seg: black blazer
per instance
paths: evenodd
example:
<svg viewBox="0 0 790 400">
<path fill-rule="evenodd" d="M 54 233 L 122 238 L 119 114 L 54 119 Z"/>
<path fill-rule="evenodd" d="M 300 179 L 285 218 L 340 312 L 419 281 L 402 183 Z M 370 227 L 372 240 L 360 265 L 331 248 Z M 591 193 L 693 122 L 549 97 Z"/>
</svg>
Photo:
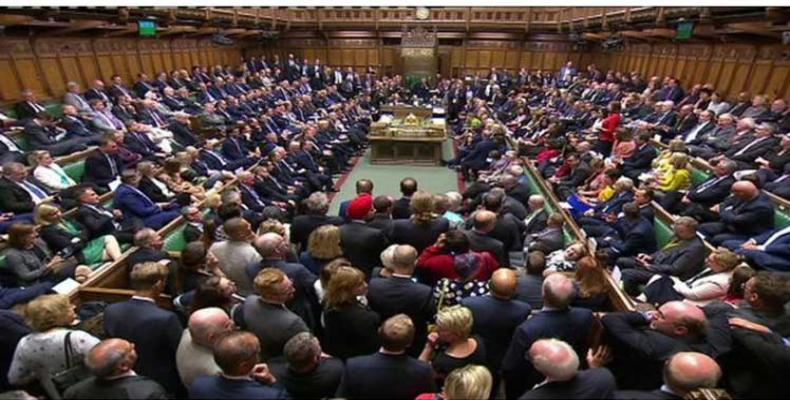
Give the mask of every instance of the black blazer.
<svg viewBox="0 0 790 400">
<path fill-rule="evenodd" d="M 379 266 L 381 252 L 388 246 L 389 241 L 381 231 L 375 228 L 370 227 L 363 223 L 354 221 L 340 226 L 341 234 L 341 246 L 344 254 L 355 267 L 360 269 L 369 277 L 374 267 Z"/>
<path fill-rule="evenodd" d="M 502 361 L 502 371 L 506 384 L 507 398 L 516 398 L 543 379 L 542 375 L 535 370 L 532 365 L 525 357 L 532 344 L 539 339 L 546 338 L 558 338 L 572 346 L 581 359 L 585 358 L 588 348 L 588 340 L 593 321 L 592 310 L 572 307 L 564 310 L 546 310 L 536 314 L 516 328 L 509 347 Z"/>
<path fill-rule="evenodd" d="M 391 217 L 391 215 L 375 214 L 372 220 L 367 223 L 369 227 L 370 226 L 378 229 L 383 232 L 388 239 L 392 240 L 392 236 L 393 226 L 395 222 Z"/>
<path fill-rule="evenodd" d="M 203 141 L 197 136 L 196 136 L 186 124 L 176 121 L 174 121 L 169 124 L 168 128 L 173 134 L 176 141 L 183 146 L 197 146 Z"/>
<path fill-rule="evenodd" d="M 515 329 L 525 321 L 530 314 L 531 308 L 527 303 L 517 300 L 504 300 L 488 295 L 463 298 L 460 303 L 471 310 L 474 318 L 473 332 L 482 338 L 486 351 L 487 365 L 494 375 L 498 373 L 503 359 L 512 339 Z"/>
<path fill-rule="evenodd" d="M 683 397 L 670 393 L 659 390 L 647 391 L 628 390 L 616 391 L 614 394 L 614 398 L 624 400 L 681 400 Z"/>
<path fill-rule="evenodd" d="M 83 235 L 76 235 L 69 232 L 57 225 L 43 225 L 40 230 L 40 235 L 41 237 L 53 253 L 57 253 L 64 249 L 70 247 L 76 250 L 83 248 L 88 237 L 82 231 Z M 79 239 L 75 243 L 74 239 Z"/>
<path fill-rule="evenodd" d="M 22 101 L 15 104 L 14 106 L 14 110 L 17 116 L 17 120 L 22 120 L 29 119 L 35 117 L 36 113 L 35 109 L 26 101 Z M 40 103 L 36 103 L 42 107 L 44 106 Z"/>
<path fill-rule="evenodd" d="M 116 179 L 124 167 L 122 159 L 116 154 L 106 154 L 98 151 L 91 154 L 85 161 L 85 171 L 81 181 L 88 183 L 92 183 L 103 187 L 107 187 L 109 183 Z M 115 165 L 115 176 L 113 170 L 110 159 Z"/>
<path fill-rule="evenodd" d="M 383 321 L 400 313 L 404 313 L 410 317 L 415 327 L 414 342 L 409 350 L 410 354 L 420 354 L 425 342 L 427 333 L 427 325 L 432 319 L 436 311 L 436 305 L 432 295 L 431 287 L 414 281 L 408 278 L 395 276 L 388 278 L 379 277 L 371 279 L 367 297 L 370 307 L 380 315 Z"/>
<path fill-rule="evenodd" d="M 84 227 L 90 238 L 95 238 L 106 235 L 112 234 L 116 229 L 112 217 L 101 213 L 87 206 L 81 205 L 77 210 L 75 219 Z M 95 207 L 103 208 L 100 204 Z"/>
<path fill-rule="evenodd" d="M 611 372 L 605 368 L 594 368 L 580 371 L 571 379 L 567 381 L 559 381 L 549 382 L 534 389 L 528 391 L 518 399 L 520 400 L 535 399 L 609 399 L 613 397 L 616 387 L 615 379 Z"/>
<path fill-rule="evenodd" d="M 322 343 L 329 354 L 344 360 L 349 358 L 373 353 L 379 348 L 378 329 L 381 321 L 379 315 L 374 311 L 360 304 L 353 304 L 334 310 L 325 310 L 323 315 L 324 325 L 324 337 Z"/>
<path fill-rule="evenodd" d="M 411 199 L 406 197 L 402 197 L 394 201 L 393 205 L 392 218 L 395 219 L 407 219 L 411 216 L 410 203 Z"/>
<path fill-rule="evenodd" d="M 430 222 L 428 225 L 419 225 L 410 219 L 401 220 L 397 220 L 392 223 L 391 241 L 394 243 L 413 245 L 419 254 L 426 248 L 435 243 L 438 237 L 449 229 L 449 220 L 440 217 Z"/>
<path fill-rule="evenodd" d="M 656 150 L 652 145 L 649 144 L 637 149 L 632 156 L 624 159 L 622 164 L 624 172 L 635 171 L 643 171 L 651 168 L 652 161 L 657 155 Z"/>
<path fill-rule="evenodd" d="M 169 392 L 178 397 L 184 397 L 185 391 L 178 374 L 175 359 L 176 351 L 183 332 L 183 328 L 179 319 L 175 313 L 160 308 L 152 302 L 136 299 L 109 305 L 104 312 L 104 327 L 109 336 L 125 339 L 135 344 L 138 357 L 135 367 L 135 371 L 144 376 L 150 377 L 158 382 Z"/>
<path fill-rule="evenodd" d="M 687 195 L 692 202 L 697 203 L 706 208 L 709 208 L 723 201 L 730 193 L 731 187 L 735 180 L 732 175 L 729 175 L 721 179 L 717 176 L 713 176 L 706 180 L 689 191 Z"/>
<path fill-rule="evenodd" d="M 340 218 L 335 216 L 319 215 L 307 215 L 299 215 L 294 218 L 291 224 L 290 231 L 290 239 L 292 243 L 299 244 L 302 250 L 306 250 L 309 236 L 316 228 L 322 225 L 334 225 L 339 226 L 343 224 L 343 220 Z"/>
<path fill-rule="evenodd" d="M 350 399 L 413 399 L 423 393 L 431 393 L 435 391 L 432 368 L 429 364 L 415 359 L 405 354 L 398 355 L 377 353 L 370 355 L 352 358 L 347 361 L 346 369 L 335 397 Z"/>
<path fill-rule="evenodd" d="M 150 178 L 146 177 L 142 177 L 138 186 L 138 189 L 149 197 L 153 201 L 159 203 L 169 202 L 171 199 L 167 197 L 164 193 Z"/>
<path fill-rule="evenodd" d="M 485 251 L 490 253 L 499 263 L 501 267 L 509 267 L 509 257 L 505 252 L 504 246 L 501 241 L 488 235 L 482 234 L 473 230 L 465 232 L 470 244 L 470 249 L 477 252 Z"/>
<path fill-rule="evenodd" d="M 14 182 L 5 177 L 0 177 L 0 211 L 16 213 L 16 214 L 32 212 L 35 206 L 35 204 L 30 194 L 24 189 Z M 42 186 L 37 185 L 42 191 L 47 191 Z"/>
</svg>

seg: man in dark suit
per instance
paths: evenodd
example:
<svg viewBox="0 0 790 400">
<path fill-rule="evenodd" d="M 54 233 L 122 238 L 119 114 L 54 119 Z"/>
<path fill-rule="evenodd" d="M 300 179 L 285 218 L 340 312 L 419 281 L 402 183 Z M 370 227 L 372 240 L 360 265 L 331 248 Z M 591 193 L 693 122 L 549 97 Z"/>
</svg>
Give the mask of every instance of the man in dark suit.
<svg viewBox="0 0 790 400">
<path fill-rule="evenodd" d="M 28 176 L 25 166 L 19 163 L 10 162 L 3 164 L 3 175 L 0 179 L 0 211 L 19 215 L 33 212 L 35 205 L 42 202 L 50 199 L 49 193 L 41 186 L 35 184 L 26 179 Z"/>
<path fill-rule="evenodd" d="M 37 99 L 33 91 L 29 89 L 26 89 L 21 92 L 21 98 L 22 100 L 14 105 L 14 111 L 16 114 L 18 120 L 25 120 L 33 118 L 41 112 L 45 112 L 46 108 Z"/>
<path fill-rule="evenodd" d="M 585 182 L 592 174 L 592 170 L 588 163 L 581 160 L 579 155 L 575 153 L 569 153 L 566 158 L 566 164 L 571 170 L 570 174 L 562 178 L 558 178 L 554 176 L 548 179 L 549 182 L 555 185 L 555 191 L 560 198 L 565 199 L 576 192 L 577 188 Z"/>
<path fill-rule="evenodd" d="M 751 238 L 745 241 L 739 240 L 732 240 L 723 242 L 722 245 L 733 250 L 737 253 L 742 255 L 746 258 L 747 262 L 758 268 L 773 271 L 790 271 L 790 228 L 786 227 L 776 230 L 772 230 Z"/>
<path fill-rule="evenodd" d="M 537 399 L 557 399 L 561 398 L 574 399 L 586 398 L 591 399 L 605 399 L 612 398 L 616 388 L 615 378 L 608 369 L 598 367 L 579 371 L 580 358 L 573 347 L 561 340 L 551 338 L 538 340 L 530 347 L 528 355 L 535 369 L 547 379 L 522 395 L 518 400 Z"/>
<path fill-rule="evenodd" d="M 521 230 L 523 226 L 523 219 L 519 218 L 512 214 L 504 212 L 504 203 L 507 198 L 504 190 L 500 188 L 494 188 L 483 196 L 483 209 L 496 213 L 497 217 L 495 227 L 488 235 L 502 242 L 505 253 L 513 252 L 521 252 L 523 243 Z M 471 225 L 472 221 L 468 222 L 467 226 Z"/>
<path fill-rule="evenodd" d="M 573 282 L 562 274 L 552 274 L 545 279 L 542 288 L 544 309 L 523 323 L 516 329 L 509 347 L 502 361 L 502 374 L 506 387 L 507 398 L 517 398 L 527 390 L 541 381 L 543 377 L 525 357 L 527 352 L 536 341 L 545 338 L 554 338 L 562 340 L 570 345 L 579 357 L 586 355 L 588 348 L 588 339 L 593 320 L 592 312 L 587 309 L 569 307 L 574 295 L 574 287 Z"/>
<path fill-rule="evenodd" d="M 637 180 L 640 174 L 646 172 L 652 168 L 651 164 L 653 160 L 657 155 L 656 149 L 650 144 L 651 136 L 649 132 L 641 132 L 636 139 L 637 148 L 631 157 L 626 158 L 622 160 L 623 175 L 624 175 L 634 180 Z"/>
<path fill-rule="evenodd" d="M 755 134 L 751 140 L 739 146 L 735 146 L 724 153 L 725 156 L 738 163 L 739 169 L 747 169 L 754 168 L 756 159 L 765 155 L 770 151 L 778 146 L 779 142 L 774 136 L 777 130 L 777 126 L 772 123 L 762 123 L 755 127 Z"/>
<path fill-rule="evenodd" d="M 97 151 L 88 156 L 85 162 L 85 172 L 82 179 L 83 182 L 92 184 L 98 186 L 106 191 L 109 191 L 109 184 L 119 178 L 119 175 L 124 166 L 123 162 L 117 154 L 118 150 L 118 146 L 114 139 L 110 137 L 106 137 L 102 141 Z"/>
<path fill-rule="evenodd" d="M 260 236 L 255 239 L 254 246 L 263 259 L 257 264 L 248 265 L 245 271 L 249 280 L 254 281 L 259 272 L 264 268 L 271 267 L 277 268 L 286 274 L 293 284 L 295 290 L 292 298 L 288 303 L 288 307 L 304 321 L 309 327 L 314 328 L 319 325 L 320 305 L 314 287 L 317 277 L 302 264 L 286 262 L 286 258 L 290 252 L 288 243 L 283 237 L 273 232 L 269 232 Z"/>
<path fill-rule="evenodd" d="M 663 378 L 664 384 L 658 389 L 650 391 L 624 390 L 614 392 L 614 398 L 618 399 L 653 400 L 680 400 L 693 391 L 701 389 L 714 389 L 722 374 L 721 369 L 715 360 L 704 354 L 693 352 L 681 352 L 671 356 L 664 367 Z"/>
<path fill-rule="evenodd" d="M 390 278 L 378 277 L 371 279 L 367 296 L 370 307 L 380 315 L 381 319 L 387 319 L 398 314 L 405 314 L 411 318 L 415 328 L 415 342 L 408 351 L 412 356 L 418 356 L 424 345 L 427 334 L 427 325 L 432 319 L 436 311 L 436 305 L 433 299 L 431 287 L 417 282 L 413 277 L 418 253 L 411 245 L 399 245 L 394 249 L 392 262 L 393 274 Z"/>
<path fill-rule="evenodd" d="M 394 221 L 391 214 L 392 214 L 394 202 L 391 197 L 385 195 L 381 195 L 374 198 L 373 204 L 375 212 L 372 219 L 368 223 L 368 225 L 382 231 L 387 238 L 391 239 L 392 237 Z"/>
<path fill-rule="evenodd" d="M 622 278 L 625 291 L 631 295 L 635 296 L 639 294 L 639 286 L 647 283 L 654 274 L 671 275 L 679 278 L 684 281 L 691 278 L 702 269 L 706 254 L 706 249 L 704 244 L 697 234 L 698 222 L 692 218 L 688 217 L 680 217 L 673 222 L 673 229 L 675 234 L 671 241 L 658 251 L 652 254 L 641 252 L 634 257 L 621 257 L 615 262 L 622 269 Z"/>
<path fill-rule="evenodd" d="M 729 328 L 726 319 L 723 315 L 708 318 L 703 310 L 694 305 L 678 301 L 672 301 L 664 304 L 656 311 L 645 314 L 633 311 L 608 313 L 600 319 L 605 331 L 606 342 L 612 347 L 613 359 L 608 368 L 616 375 L 619 389 L 652 390 L 661 385 L 663 365 L 675 353 L 687 351 L 698 351 L 715 358 L 730 348 Z"/>
<path fill-rule="evenodd" d="M 485 251 L 490 253 L 499 263 L 503 267 L 509 267 L 509 257 L 505 251 L 503 243 L 499 240 L 492 237 L 490 234 L 496 226 L 497 215 L 491 211 L 483 210 L 473 213 L 473 225 L 472 229 L 466 232 L 467 237 L 469 240 L 469 245 L 471 250 L 479 252 Z"/>
<path fill-rule="evenodd" d="M 167 393 L 165 388 L 154 380 L 147 377 L 138 375 L 133 368 L 137 366 L 137 371 L 142 371 L 141 366 L 138 362 L 138 348 L 133 342 L 122 339 L 112 338 L 104 340 L 92 348 L 86 358 L 86 365 L 94 376 L 69 387 L 63 394 L 63 399 L 105 399 L 116 398 L 165 399 L 176 394 L 171 392 Z M 186 394 L 182 392 L 182 396 Z"/>
<path fill-rule="evenodd" d="M 130 278 L 131 284 L 136 293 L 130 300 L 109 305 L 104 312 L 104 327 L 109 336 L 124 339 L 134 344 L 139 356 L 136 366 L 139 373 L 155 380 L 169 392 L 178 397 L 186 395 L 178 374 L 175 357 L 183 330 L 180 320 L 176 314 L 158 307 L 156 302 L 165 289 L 169 273 L 168 267 L 160 263 L 150 262 L 133 266 Z"/>
<path fill-rule="evenodd" d="M 179 205 L 175 203 L 164 204 L 165 208 L 154 202 L 137 188 L 141 178 L 139 173 L 134 170 L 124 170 L 121 175 L 121 184 L 114 193 L 114 207 L 122 211 L 125 217 L 135 217 L 141 219 L 147 227 L 158 229 L 165 225 L 179 216 L 178 209 Z"/>
<path fill-rule="evenodd" d="M 54 156 L 59 156 L 87 149 L 81 138 L 65 138 L 65 132 L 60 132 L 54 124 L 54 119 L 48 112 L 44 111 L 37 114 L 29 120 L 25 125 L 25 134 L 29 141 L 32 148 L 36 150 L 47 150 Z"/>
<path fill-rule="evenodd" d="M 714 206 L 711 210 L 719 213 L 719 222 L 710 222 L 700 225 L 700 232 L 716 246 L 728 240 L 745 240 L 752 236 L 756 236 L 774 228 L 774 206 L 771 200 L 764 194 L 751 181 L 737 181 L 732 186 L 732 195 L 719 205 Z"/>
<path fill-rule="evenodd" d="M 222 370 L 222 374 L 201 376 L 196 378 L 189 389 L 189 398 L 194 399 L 285 399 L 290 397 L 284 389 L 271 386 L 276 380 L 266 365 L 259 362 L 259 354 L 261 350 L 261 343 L 253 333 L 238 331 L 219 339 L 213 350 L 214 358 L 217 364 Z"/>
<path fill-rule="evenodd" d="M 624 218 L 618 220 L 615 224 L 615 228 L 617 232 L 617 237 L 606 236 L 598 243 L 602 247 L 608 247 L 614 257 L 630 257 L 642 252 L 646 252 L 651 253 L 656 250 L 655 232 L 651 223 L 642 217 L 639 207 L 635 202 L 630 202 L 623 206 Z"/>
<path fill-rule="evenodd" d="M 525 234 L 529 234 L 536 233 L 546 228 L 548 216 L 548 212 L 545 208 L 545 200 L 543 196 L 535 194 L 530 196 L 528 201 L 529 213 L 527 217 L 524 221 L 525 225 Z"/>
<path fill-rule="evenodd" d="M 167 265 L 173 260 L 167 252 L 162 251 L 164 241 L 161 235 L 156 231 L 150 228 L 142 228 L 134 233 L 134 238 L 133 243 L 138 249 L 130 254 L 127 259 L 127 264 L 131 271 L 135 265 L 150 262 L 155 262 Z M 170 291 L 173 292 L 173 287 L 169 287 Z"/>
<path fill-rule="evenodd" d="M 393 207 L 392 216 L 393 219 L 408 219 L 411 215 L 410 206 L 411 196 L 418 190 L 418 182 L 413 178 L 404 178 L 400 183 L 400 190 L 402 194 L 402 197 L 396 200 Z"/>
<path fill-rule="evenodd" d="M 172 132 L 174 136 L 173 138 L 177 143 L 183 147 L 192 146 L 199 146 L 203 140 L 196 135 L 191 129 L 190 124 L 190 118 L 189 114 L 181 112 L 176 112 L 174 115 L 174 120 L 168 125 L 167 129 Z"/>
<path fill-rule="evenodd" d="M 142 221 L 130 217 L 126 219 L 121 211 L 108 209 L 101 205 L 99 196 L 91 187 L 82 187 L 75 192 L 75 197 L 79 202 L 79 206 L 77 210 L 75 218 L 87 232 L 90 238 L 97 238 L 106 235 L 113 235 L 122 243 L 131 243 L 133 240 L 134 233 L 144 227 Z"/>
<path fill-rule="evenodd" d="M 292 222 L 289 235 L 291 242 L 299 246 L 302 251 L 306 250 L 309 236 L 316 228 L 322 225 L 334 225 L 339 226 L 343 224 L 343 220 L 338 217 L 330 216 L 326 216 L 329 206 L 329 202 L 326 195 L 322 192 L 314 192 L 308 198 L 303 201 L 303 206 L 306 213 L 295 216 Z"/>
<path fill-rule="evenodd" d="M 352 201 L 349 207 L 348 214 L 350 221 L 340 227 L 341 235 L 341 246 L 344 254 L 355 267 L 363 271 L 369 278 L 374 267 L 380 265 L 380 254 L 388 245 L 388 239 L 380 230 L 366 225 L 366 221 L 370 219 L 374 213 L 372 196 L 361 196 Z"/>
<path fill-rule="evenodd" d="M 378 331 L 382 346 L 378 353 L 370 355 L 351 358 L 346 362 L 346 369 L 337 392 L 335 396 L 352 400 L 357 399 L 412 399 L 423 393 L 431 393 L 435 391 L 432 368 L 429 364 L 415 359 L 406 354 L 406 350 L 412 343 L 415 332 L 414 326 L 409 317 L 403 314 L 399 314 L 386 320 Z"/>
<path fill-rule="evenodd" d="M 120 76 L 116 74 L 111 77 L 112 85 L 109 90 L 109 92 L 112 98 L 117 99 L 120 97 L 127 97 L 130 99 L 139 97 L 136 92 L 130 89 L 123 84 L 123 80 Z"/>
<path fill-rule="evenodd" d="M 27 158 L 25 152 L 13 138 L 9 136 L 4 132 L 0 132 L 0 163 L 10 162 L 27 163 Z"/>
<path fill-rule="evenodd" d="M 485 296 L 468 297 L 461 300 L 461 304 L 471 310 L 473 314 L 473 332 L 482 337 L 486 353 L 486 365 L 492 373 L 494 380 L 492 387 L 492 394 L 497 390 L 501 372 L 500 370 L 503 359 L 507 351 L 515 329 L 525 321 L 530 314 L 531 308 L 527 303 L 513 299 L 518 281 L 518 276 L 514 270 L 502 268 L 494 272 L 489 282 L 490 294 Z"/>
<path fill-rule="evenodd" d="M 333 357 L 328 357 L 323 353 L 319 340 L 309 332 L 303 332 L 295 335 L 285 344 L 284 351 L 285 362 L 275 362 L 269 364 L 273 375 L 277 378 L 278 384 L 282 385 L 295 398 L 333 398 L 343 376 L 344 366 L 342 361 Z"/>
<path fill-rule="evenodd" d="M 264 268 L 255 277 L 255 291 L 259 294 L 248 296 L 243 303 L 233 309 L 232 316 L 237 326 L 255 334 L 261 342 L 260 354 L 265 359 L 281 356 L 286 342 L 297 333 L 310 331 L 308 327 L 301 318 L 284 305 L 293 298 L 295 291 L 294 284 L 284 272 L 277 268 Z"/>
<path fill-rule="evenodd" d="M 85 144 L 94 145 L 99 143 L 102 137 L 102 133 L 92 130 L 93 124 L 79 115 L 76 107 L 68 104 L 63 106 L 62 110 L 63 114 L 59 121 L 59 125 L 63 127 L 66 131 L 66 137 L 70 139 L 76 139 Z"/>
<path fill-rule="evenodd" d="M 685 195 L 681 192 L 667 192 L 659 202 L 665 209 L 671 213 L 695 217 L 696 220 L 706 220 L 699 215 L 709 213 L 709 209 L 715 205 L 721 202 L 729 195 L 732 185 L 735 181 L 733 174 L 737 168 L 737 163 L 728 159 L 724 159 L 715 164 L 712 170 L 715 174 L 690 190 Z"/>
<path fill-rule="evenodd" d="M 540 251 L 545 254 L 549 254 L 562 248 L 564 243 L 563 231 L 564 219 L 563 215 L 559 213 L 552 213 L 547 220 L 547 227 L 543 230 L 527 236 L 524 242 L 524 252 L 527 254 L 532 251 Z"/>
</svg>

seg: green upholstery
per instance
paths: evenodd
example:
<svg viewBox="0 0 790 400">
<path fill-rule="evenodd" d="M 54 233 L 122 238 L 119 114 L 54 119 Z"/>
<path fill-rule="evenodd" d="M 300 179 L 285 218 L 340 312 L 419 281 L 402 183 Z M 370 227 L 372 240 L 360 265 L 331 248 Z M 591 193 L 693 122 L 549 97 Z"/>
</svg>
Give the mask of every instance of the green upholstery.
<svg viewBox="0 0 790 400">
<path fill-rule="evenodd" d="M 59 118 L 63 115 L 62 110 L 62 106 L 64 106 L 60 103 L 52 103 L 45 105 L 45 107 L 46 111 L 56 118 Z"/>
<path fill-rule="evenodd" d="M 701 170 L 697 168 L 693 168 L 691 169 L 692 175 L 692 183 L 695 187 L 699 185 L 710 177 L 711 174 L 709 172 Z"/>
<path fill-rule="evenodd" d="M 81 160 L 64 166 L 63 168 L 67 175 L 72 178 L 76 182 L 81 182 L 82 177 L 85 171 L 85 160 Z"/>
<path fill-rule="evenodd" d="M 666 222 L 656 218 L 655 221 L 654 227 L 658 248 L 662 248 L 664 246 L 670 241 L 674 234 L 674 232 L 671 225 Z"/>
<path fill-rule="evenodd" d="M 0 269 L 7 268 L 6 257 L 5 252 L 1 253 L 0 254 Z"/>
<path fill-rule="evenodd" d="M 182 251 L 185 247 L 187 243 L 184 235 L 184 231 L 185 225 L 182 224 L 173 232 L 165 238 L 163 247 L 163 251 L 170 252 L 178 252 Z"/>
<path fill-rule="evenodd" d="M 775 228 L 779 229 L 785 227 L 790 226 L 790 216 L 785 209 L 777 207 L 774 214 L 774 220 Z"/>
<path fill-rule="evenodd" d="M 569 229 L 564 229 L 563 232 L 564 243 L 566 246 L 576 241 L 577 239 Z"/>
<path fill-rule="evenodd" d="M 21 149 L 25 151 L 31 151 L 32 147 L 27 136 L 23 134 L 24 135 L 15 136 L 14 139 Z"/>
</svg>

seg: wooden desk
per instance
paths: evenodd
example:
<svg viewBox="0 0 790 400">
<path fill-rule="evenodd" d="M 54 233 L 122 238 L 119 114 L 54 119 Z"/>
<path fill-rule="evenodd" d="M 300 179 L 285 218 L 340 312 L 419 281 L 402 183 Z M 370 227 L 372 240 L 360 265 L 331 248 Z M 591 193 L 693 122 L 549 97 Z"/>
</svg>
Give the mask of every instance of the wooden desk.
<svg viewBox="0 0 790 400">
<path fill-rule="evenodd" d="M 400 164 L 423 165 L 440 165 L 442 158 L 442 147 L 446 139 L 443 137 L 414 137 L 380 136 L 369 136 L 369 140 L 371 147 L 371 164 Z"/>
</svg>

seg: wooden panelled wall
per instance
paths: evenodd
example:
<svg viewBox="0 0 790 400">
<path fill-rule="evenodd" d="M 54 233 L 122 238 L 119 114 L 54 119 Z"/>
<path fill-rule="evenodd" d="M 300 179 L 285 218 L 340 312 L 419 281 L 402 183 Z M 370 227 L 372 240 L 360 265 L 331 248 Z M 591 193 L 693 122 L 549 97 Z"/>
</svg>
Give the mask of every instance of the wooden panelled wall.
<svg viewBox="0 0 790 400">
<path fill-rule="evenodd" d="M 42 99 L 52 98 L 60 99 L 65 92 L 67 81 L 77 81 L 85 90 L 93 79 L 101 78 L 107 83 L 112 75 L 118 74 L 131 86 L 139 72 L 146 72 L 152 80 L 155 74 L 183 68 L 188 70 L 195 65 L 237 64 L 241 54 L 239 47 L 220 47 L 209 40 L 187 39 L 175 39 L 69 38 L 0 38 L 0 102 L 7 103 L 17 100 L 23 87 L 31 89 Z"/>
<path fill-rule="evenodd" d="M 568 60 L 573 60 L 578 66 L 592 62 L 592 53 L 576 51 L 571 43 L 561 42 L 530 42 L 469 40 L 462 46 L 439 46 L 438 51 L 441 67 L 441 73 L 459 77 L 469 74 L 487 74 L 492 66 L 517 72 L 520 68 L 558 70 L 562 64 Z M 272 46 L 247 49 L 245 53 L 249 55 L 265 54 L 270 59 L 276 53 L 281 59 L 292 53 L 299 58 L 306 58 L 312 63 L 316 58 L 330 66 L 353 67 L 359 72 L 364 72 L 368 66 L 374 66 L 382 73 L 400 73 L 399 46 L 381 45 L 377 39 L 331 39 L 326 41 L 314 39 L 304 40 L 283 40 Z"/>
<path fill-rule="evenodd" d="M 744 91 L 754 94 L 765 94 L 772 98 L 781 98 L 790 99 L 790 48 L 779 45 L 721 44 L 713 45 L 676 44 L 642 44 L 627 47 L 624 51 L 601 54 L 598 59 L 608 61 L 607 68 L 623 71 L 637 71 L 646 76 L 675 76 L 681 79 L 682 84 L 687 87 L 695 83 L 713 83 L 721 93 L 731 98 Z"/>
</svg>

